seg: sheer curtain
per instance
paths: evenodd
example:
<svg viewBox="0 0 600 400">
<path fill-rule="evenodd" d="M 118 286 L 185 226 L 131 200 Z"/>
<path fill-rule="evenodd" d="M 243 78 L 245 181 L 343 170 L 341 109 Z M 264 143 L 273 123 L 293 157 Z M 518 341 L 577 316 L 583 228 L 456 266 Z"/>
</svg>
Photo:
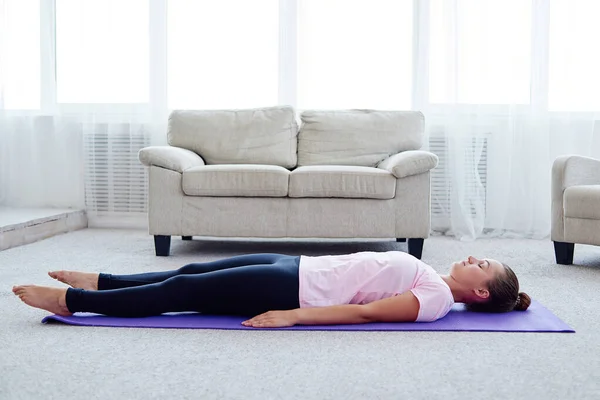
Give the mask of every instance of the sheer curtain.
<svg viewBox="0 0 600 400">
<path fill-rule="evenodd" d="M 19 1 L 0 0 L 0 206 L 41 207 L 83 207 L 83 185 L 81 153 L 72 149 L 81 142 L 72 121 L 60 120 L 40 112 L 43 94 L 41 90 L 42 75 L 49 71 L 42 71 L 43 58 L 49 54 L 49 50 L 39 39 L 49 33 L 50 26 L 39 24 L 43 5 L 38 1 L 25 0 Z"/>
<path fill-rule="evenodd" d="M 600 82 L 597 72 L 600 67 L 600 56 L 592 50 L 600 30 L 593 20 L 600 10 L 600 4 L 590 1 L 543 0 L 523 1 L 430 0 L 420 3 L 419 42 L 421 47 L 416 91 L 418 95 L 415 106 L 426 113 L 429 137 L 440 137 L 447 146 L 442 184 L 451 192 L 446 206 L 445 221 L 438 229 L 464 239 L 473 239 L 484 234 L 510 236 L 546 237 L 550 229 L 550 200 L 551 164 L 558 155 L 572 153 L 596 157 L 600 156 L 599 138 Z"/>
<path fill-rule="evenodd" d="M 108 1 L 38 0 L 0 0 L 2 52 L 0 56 L 0 140 L 2 152 L 0 182 L 0 205 L 15 207 L 41 207 L 86 208 L 90 214 L 119 212 L 125 214 L 132 210 L 143 211 L 136 196 L 128 196 L 132 187 L 145 185 L 145 172 L 137 160 L 137 149 L 154 141 L 159 143 L 167 115 L 165 106 L 151 107 L 149 97 L 153 87 L 149 83 L 149 6 L 147 1 L 130 0 L 126 2 Z M 115 197 L 114 192 L 126 193 Z M 134 175 L 140 182 L 131 181 Z"/>
<path fill-rule="evenodd" d="M 109 225 L 147 211 L 146 171 L 136 158 L 139 147 L 165 143 L 168 111 L 177 108 L 216 109 L 293 105 L 297 110 L 357 108 L 420 110 L 426 115 L 426 147 L 440 156 L 440 165 L 432 174 L 432 219 L 434 231 L 469 241 L 483 235 L 546 237 L 550 228 L 550 168 L 556 155 L 574 153 L 600 158 L 600 78 L 600 53 L 594 51 L 600 29 L 593 18 L 600 13 L 599 3 L 589 0 L 267 0 L 249 2 L 245 0 L 197 1 L 173 0 L 0 0 L 0 205 L 82 207 L 98 218 L 113 217 Z"/>
</svg>

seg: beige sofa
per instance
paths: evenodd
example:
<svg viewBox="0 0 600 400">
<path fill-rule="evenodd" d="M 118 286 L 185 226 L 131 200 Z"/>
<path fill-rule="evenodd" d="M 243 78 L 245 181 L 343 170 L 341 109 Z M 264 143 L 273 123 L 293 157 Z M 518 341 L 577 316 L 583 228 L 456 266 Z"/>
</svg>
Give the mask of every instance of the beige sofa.
<svg viewBox="0 0 600 400">
<path fill-rule="evenodd" d="M 408 238 L 409 252 L 420 258 L 424 240 L 430 233 L 430 170 L 437 166 L 438 158 L 433 153 L 417 150 L 422 147 L 424 134 L 424 117 L 418 112 L 359 110 L 333 111 L 305 111 L 300 115 L 301 129 L 297 125 L 295 110 L 289 106 L 257 109 L 212 111 L 173 111 L 169 117 L 168 146 L 155 146 L 142 149 L 139 154 L 139 160 L 149 168 L 149 234 L 154 235 L 156 255 L 167 256 L 170 251 L 170 237 L 176 235 L 188 240 L 193 236 L 278 238 L 395 238 L 399 241 Z"/>
<path fill-rule="evenodd" d="M 551 238 L 554 243 L 556 262 L 560 264 L 573 264 L 574 247 L 576 243 L 583 244 L 600 245 L 600 160 L 574 155 L 558 157 L 553 164 L 552 173 L 552 225 Z"/>
</svg>

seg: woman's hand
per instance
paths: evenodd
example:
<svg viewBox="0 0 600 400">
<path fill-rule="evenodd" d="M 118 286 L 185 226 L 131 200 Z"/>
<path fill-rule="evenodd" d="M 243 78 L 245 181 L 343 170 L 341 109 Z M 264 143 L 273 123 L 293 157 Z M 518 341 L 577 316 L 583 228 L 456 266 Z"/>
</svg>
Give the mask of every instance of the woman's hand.
<svg viewBox="0 0 600 400">
<path fill-rule="evenodd" d="M 289 327 L 294 325 L 298 322 L 298 318 L 295 310 L 287 310 L 285 311 L 271 311 L 261 314 L 243 322 L 242 321 L 242 325 L 249 327 L 262 328 L 266 328 Z"/>
</svg>

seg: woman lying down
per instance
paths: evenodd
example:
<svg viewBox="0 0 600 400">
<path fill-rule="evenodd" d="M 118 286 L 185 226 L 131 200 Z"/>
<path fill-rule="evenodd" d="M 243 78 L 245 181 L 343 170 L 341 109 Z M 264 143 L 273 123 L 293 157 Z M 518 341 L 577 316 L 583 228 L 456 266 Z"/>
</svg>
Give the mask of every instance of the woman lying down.
<svg viewBox="0 0 600 400">
<path fill-rule="evenodd" d="M 12 291 L 27 305 L 65 316 L 80 312 L 88 312 L 120 317 L 144 317 L 170 312 L 198 312 L 210 314 L 236 315 L 250 317 L 242 324 L 249 327 L 286 327 L 296 325 L 356 324 L 372 322 L 421 322 L 434 321 L 445 316 L 455 303 L 465 303 L 467 311 L 494 312 L 525 311 L 532 301 L 527 294 L 519 292 L 519 284 L 515 273 L 506 265 L 496 260 L 471 257 L 451 265 L 447 275 L 440 275 L 430 266 L 403 251 L 361 252 L 346 255 L 294 256 L 279 254 L 255 254 L 239 256 L 206 263 L 193 263 L 171 271 L 123 275 L 66 271 L 48 272 L 51 277 L 70 286 L 70 288 L 58 288 L 29 285 L 14 286 Z"/>
</svg>

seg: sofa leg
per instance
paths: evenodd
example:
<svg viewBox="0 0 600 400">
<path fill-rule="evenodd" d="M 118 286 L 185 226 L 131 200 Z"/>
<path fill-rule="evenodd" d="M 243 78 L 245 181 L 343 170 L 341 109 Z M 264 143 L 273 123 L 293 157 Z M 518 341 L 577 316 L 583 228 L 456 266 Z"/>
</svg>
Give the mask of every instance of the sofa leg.
<svg viewBox="0 0 600 400">
<path fill-rule="evenodd" d="M 187 241 L 192 240 L 192 236 L 182 236 L 182 240 Z"/>
<path fill-rule="evenodd" d="M 158 235 L 154 235 L 154 239 L 156 256 L 169 256 L 170 252 L 171 236 Z"/>
<path fill-rule="evenodd" d="M 555 240 L 554 244 L 556 261 L 558 264 L 569 265 L 573 264 L 574 248 L 574 243 L 556 242 Z"/>
<path fill-rule="evenodd" d="M 396 242 L 406 242 L 406 238 L 396 238 Z"/>
<path fill-rule="evenodd" d="M 421 259 L 422 255 L 422 251 L 424 243 L 424 239 L 422 238 L 409 238 L 408 241 L 408 253 L 419 259 Z"/>
</svg>

